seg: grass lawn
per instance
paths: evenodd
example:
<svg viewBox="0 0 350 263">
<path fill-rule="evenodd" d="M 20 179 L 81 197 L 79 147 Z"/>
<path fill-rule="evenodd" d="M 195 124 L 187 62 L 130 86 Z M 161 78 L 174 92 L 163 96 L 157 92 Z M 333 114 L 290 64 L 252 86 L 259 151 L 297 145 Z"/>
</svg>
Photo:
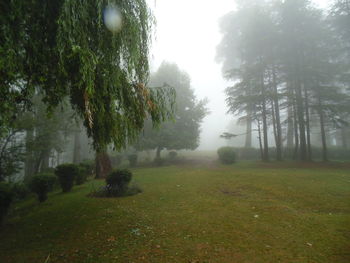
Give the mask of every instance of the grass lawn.
<svg viewBox="0 0 350 263">
<path fill-rule="evenodd" d="M 35 200 L 31 199 L 14 204 L 5 226 L 0 231 L 0 262 L 32 263 L 51 262 L 87 262 L 95 263 L 106 262 L 195 263 L 248 263 L 303 262 L 346 263 L 350 262 L 350 169 L 336 165 L 330 166 L 304 165 L 300 167 L 296 164 L 287 163 L 282 165 L 278 164 L 242 163 L 230 166 L 174 166 L 158 168 L 139 168 L 134 170 L 134 180 L 145 192 L 134 196 L 115 199 L 87 197 L 88 192 L 105 182 L 93 181 L 74 188 L 73 192 L 66 194 L 56 192 L 51 194 L 47 202 L 40 204 Z"/>
</svg>

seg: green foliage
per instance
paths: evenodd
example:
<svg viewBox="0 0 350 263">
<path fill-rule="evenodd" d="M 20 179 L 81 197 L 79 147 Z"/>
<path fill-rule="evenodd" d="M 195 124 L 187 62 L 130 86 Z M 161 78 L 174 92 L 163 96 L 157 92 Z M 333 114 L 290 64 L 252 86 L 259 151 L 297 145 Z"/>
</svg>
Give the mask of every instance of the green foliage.
<svg viewBox="0 0 350 263">
<path fill-rule="evenodd" d="M 58 178 L 63 192 L 70 192 L 73 187 L 75 179 L 79 176 L 79 169 L 77 165 L 69 163 L 65 164 L 62 164 L 56 167 L 55 170 L 55 174 Z"/>
<path fill-rule="evenodd" d="M 128 157 L 129 163 L 131 167 L 136 167 L 138 159 L 138 157 L 137 153 L 132 153 L 134 154 L 129 154 Z"/>
<path fill-rule="evenodd" d="M 117 186 L 122 189 L 126 187 L 130 182 L 132 178 L 132 174 L 130 170 L 126 169 L 118 169 L 114 170 L 107 176 L 106 181 L 107 185 L 116 186 Z"/>
<path fill-rule="evenodd" d="M 150 116 L 154 123 L 159 123 L 172 115 L 173 110 L 174 92 L 170 89 L 149 89 L 144 86 L 148 79 L 149 65 L 149 46 L 153 23 L 153 18 L 145 0 L 135 1 L 131 0 L 115 1 L 123 17 L 123 27 L 118 34 L 110 33 L 103 23 L 103 10 L 108 4 L 107 0 L 85 1 L 27 1 L 16 0 L 1 2 L 2 15 L 0 19 L 1 27 L 0 71 L 1 95 L 0 111 L 4 117 L 0 123 L 0 128 L 8 123 L 14 113 L 13 106 L 30 104 L 30 99 L 37 89 L 43 90 L 43 100 L 51 111 L 68 96 L 75 112 L 83 119 L 88 135 L 93 138 L 94 148 L 102 149 L 112 142 L 116 148 L 121 148 L 138 136 L 146 118 Z"/>
<path fill-rule="evenodd" d="M 117 196 L 121 196 L 126 194 L 129 188 L 129 184 L 132 178 L 132 172 L 127 169 L 116 169 L 107 175 L 106 180 L 106 185 L 102 190 L 99 195 L 110 197 Z"/>
<path fill-rule="evenodd" d="M 80 185 L 86 182 L 88 177 L 92 175 L 94 171 L 95 163 L 96 162 L 92 161 L 86 160 L 78 165 L 78 168 L 79 172 L 76 177 L 75 179 L 75 183 L 78 185 Z"/>
<path fill-rule="evenodd" d="M 2 135 L 0 132 L 0 181 L 3 181 L 7 176 L 7 178 L 15 174 L 20 171 L 23 165 L 24 155 L 23 149 L 23 145 L 21 142 L 21 136 L 17 133 L 21 130 L 17 127 L 15 128 L 5 129 Z"/>
<path fill-rule="evenodd" d="M 236 159 L 236 155 L 235 151 L 233 147 L 222 147 L 218 149 L 217 153 L 220 161 L 224 164 L 232 164 L 234 163 Z"/>
<path fill-rule="evenodd" d="M 208 113 L 206 106 L 207 100 L 202 100 L 198 101 L 195 96 L 191 84 L 190 78 L 188 74 L 180 69 L 176 64 L 163 62 L 155 74 L 153 74 L 150 81 L 149 86 L 156 86 L 168 85 L 174 88 L 176 92 L 176 102 L 175 117 L 173 121 L 165 122 L 155 129 L 150 121 L 146 121 L 144 131 L 139 135 L 139 140 L 135 147 L 142 150 L 154 149 L 158 147 L 162 149 L 173 149 L 177 150 L 182 149 L 196 149 L 199 144 L 200 125 L 203 119 Z"/>
<path fill-rule="evenodd" d="M 4 182 L 0 182 L 0 225 L 2 224 L 3 220 L 7 214 L 14 196 L 12 191 L 11 190 L 11 186 L 8 184 Z"/>
<path fill-rule="evenodd" d="M 25 176 L 29 177 L 34 174 L 41 172 L 47 172 L 48 160 L 53 152 L 60 154 L 64 151 L 67 144 L 67 137 L 74 132 L 74 127 L 71 122 L 74 122 L 73 113 L 67 101 L 61 104 L 61 107 L 54 110 L 48 116 L 45 104 L 42 102 L 43 96 L 42 94 L 36 94 L 32 99 L 32 111 L 26 112 L 16 121 L 25 123 L 24 129 L 26 133 L 25 141 L 26 151 L 26 172 Z"/>
<path fill-rule="evenodd" d="M 47 198 L 47 194 L 54 189 L 53 188 L 53 187 L 56 180 L 55 176 L 49 173 L 42 173 L 34 176 L 32 178 L 29 184 L 31 191 L 37 194 L 39 202 L 43 202 L 48 199 Z"/>
<path fill-rule="evenodd" d="M 89 176 L 89 172 L 86 168 L 86 166 L 79 164 L 78 167 L 78 173 L 75 178 L 75 181 L 76 185 L 80 185 L 86 182 L 87 180 L 88 174 Z"/>
<path fill-rule="evenodd" d="M 95 161 L 93 160 L 86 160 L 82 162 L 78 165 L 85 168 L 83 169 L 85 169 L 88 176 L 92 175 L 94 173 L 95 167 Z"/>
<path fill-rule="evenodd" d="M 28 186 L 22 182 L 18 182 L 14 183 L 11 183 L 11 191 L 13 192 L 14 196 L 15 199 L 19 200 L 24 199 L 29 195 L 30 191 L 30 189 L 28 189 Z"/>
</svg>

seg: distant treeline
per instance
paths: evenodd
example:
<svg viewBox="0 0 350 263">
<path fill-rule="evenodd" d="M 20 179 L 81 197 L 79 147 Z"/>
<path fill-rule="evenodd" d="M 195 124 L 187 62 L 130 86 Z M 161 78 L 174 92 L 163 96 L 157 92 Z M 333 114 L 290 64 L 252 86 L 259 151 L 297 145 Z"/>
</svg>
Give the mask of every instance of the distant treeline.
<svg viewBox="0 0 350 263">
<path fill-rule="evenodd" d="M 318 9 L 307 0 L 287 0 L 283 1 L 240 1 L 237 11 L 231 12 L 222 18 L 220 25 L 223 37 L 217 51 L 217 59 L 223 63 L 224 77 L 235 82 L 234 86 L 226 88 L 227 103 L 230 113 L 240 116 L 240 121 L 246 123 L 246 147 L 251 147 L 252 130 L 258 132 L 262 159 L 268 161 L 273 150 L 278 161 L 286 157 L 307 161 L 314 158 L 323 160 L 344 158 L 350 154 L 341 154 L 339 150 L 328 149 L 329 142 L 334 140 L 339 147 L 348 149 L 350 133 L 349 127 L 350 99 L 350 6 L 348 1 L 342 0 L 334 1 L 329 11 Z M 270 149 L 271 143 L 268 139 L 268 133 L 273 134 L 275 150 Z M 312 146 L 320 145 L 321 150 Z"/>
</svg>

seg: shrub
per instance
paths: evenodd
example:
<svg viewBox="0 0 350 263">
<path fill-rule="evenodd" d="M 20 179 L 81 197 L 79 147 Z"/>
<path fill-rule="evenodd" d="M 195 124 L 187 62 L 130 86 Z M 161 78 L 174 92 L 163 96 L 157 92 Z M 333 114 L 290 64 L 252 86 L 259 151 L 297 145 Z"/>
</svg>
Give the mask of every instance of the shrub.
<svg viewBox="0 0 350 263">
<path fill-rule="evenodd" d="M 106 184 L 107 195 L 110 196 L 119 196 L 124 194 L 128 188 L 128 186 L 132 178 L 132 174 L 129 170 L 125 169 L 115 169 L 117 170 L 113 170 L 110 174 L 109 173 L 106 179 Z"/>
<path fill-rule="evenodd" d="M 84 167 L 87 177 L 91 176 L 94 172 L 95 168 L 95 161 L 93 160 L 86 160 L 82 162 L 79 165 L 80 167 Z"/>
<path fill-rule="evenodd" d="M 137 164 L 138 156 L 135 152 L 134 154 L 129 154 L 128 157 L 129 162 L 131 167 L 135 167 Z"/>
<path fill-rule="evenodd" d="M 235 152 L 233 147 L 220 147 L 217 152 L 219 157 L 219 160 L 224 164 L 231 164 L 235 162 L 236 156 Z"/>
<path fill-rule="evenodd" d="M 28 188 L 25 184 L 21 182 L 16 182 L 18 183 L 12 183 L 11 186 L 11 191 L 13 192 L 14 196 L 15 199 L 20 200 L 26 198 L 30 192 Z"/>
<path fill-rule="evenodd" d="M 77 165 L 73 164 L 64 164 L 57 166 L 55 170 L 55 173 L 58 178 L 63 192 L 67 192 L 71 191 L 72 187 L 73 187 L 75 178 L 78 176 L 79 176 L 79 169 Z"/>
<path fill-rule="evenodd" d="M 39 202 L 44 202 L 47 198 L 47 196 L 48 192 L 52 191 L 56 179 L 54 175 L 49 173 L 42 173 L 32 177 L 32 178 L 29 185 L 32 192 L 36 193 L 38 197 Z"/>
<path fill-rule="evenodd" d="M 8 184 L 4 182 L 0 182 L 0 224 L 2 224 L 3 220 L 8 212 L 9 209 L 12 201 L 13 201 L 13 193 L 11 190 L 11 186 Z"/>
<path fill-rule="evenodd" d="M 174 160 L 177 156 L 179 154 L 175 151 L 170 151 L 168 154 L 168 156 L 170 160 Z"/>
<path fill-rule="evenodd" d="M 87 180 L 88 175 L 89 171 L 89 170 L 86 169 L 86 167 L 80 164 L 78 167 L 78 171 L 79 171 L 76 177 L 75 176 L 75 181 L 76 185 L 80 185 L 86 182 Z"/>
</svg>

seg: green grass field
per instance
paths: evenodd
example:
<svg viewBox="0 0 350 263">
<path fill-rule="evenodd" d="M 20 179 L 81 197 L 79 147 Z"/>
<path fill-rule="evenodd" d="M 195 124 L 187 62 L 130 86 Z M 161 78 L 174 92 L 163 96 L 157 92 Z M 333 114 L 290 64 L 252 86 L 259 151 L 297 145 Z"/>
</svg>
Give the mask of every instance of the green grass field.
<svg viewBox="0 0 350 263">
<path fill-rule="evenodd" d="M 82 186 L 75 187 L 72 193 L 65 194 L 53 192 L 46 203 L 40 204 L 33 198 L 14 204 L 5 225 L 0 231 L 0 262 L 33 263 L 50 262 L 87 262 L 95 263 L 106 262 L 197 263 L 215 262 L 219 263 L 298 262 L 350 263 L 350 167 L 335 165 L 301 165 L 289 163 L 279 164 L 240 163 L 233 166 L 205 165 L 152 168 L 139 168 L 134 170 L 134 181 L 143 189 L 143 193 L 133 196 L 121 198 L 95 198 L 87 197 L 88 193 L 104 183 L 103 181 L 92 181 Z"/>
</svg>

